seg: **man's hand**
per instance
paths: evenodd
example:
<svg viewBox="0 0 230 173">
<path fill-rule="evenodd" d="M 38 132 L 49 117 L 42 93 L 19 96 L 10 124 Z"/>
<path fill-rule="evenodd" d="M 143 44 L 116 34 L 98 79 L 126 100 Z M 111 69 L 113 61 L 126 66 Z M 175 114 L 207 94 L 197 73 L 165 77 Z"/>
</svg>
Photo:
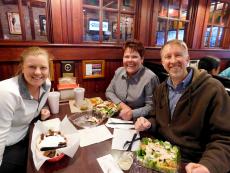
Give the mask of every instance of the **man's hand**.
<svg viewBox="0 0 230 173">
<path fill-rule="evenodd" d="M 50 111 L 48 109 L 44 108 L 42 109 L 41 110 L 41 120 L 45 120 L 50 117 Z"/>
<path fill-rule="evenodd" d="M 119 118 L 120 117 L 124 120 L 131 120 L 132 118 L 132 110 L 130 109 L 122 109 L 119 114 Z"/>
<path fill-rule="evenodd" d="M 193 163 L 188 163 L 190 164 L 186 165 L 185 170 L 186 168 L 186 173 L 210 173 L 210 170 L 209 172 L 208 168 L 201 164 Z"/>
<path fill-rule="evenodd" d="M 140 119 L 139 117 L 135 123 L 135 129 L 138 131 L 143 131 L 149 129 L 151 127 L 151 123 L 145 118 L 144 117 L 140 117 Z"/>
<path fill-rule="evenodd" d="M 119 104 L 119 105 L 121 109 L 120 114 L 119 112 L 119 117 L 120 117 L 124 120 L 131 120 L 133 116 L 132 111 L 132 110 L 129 106 L 122 102 Z"/>
</svg>

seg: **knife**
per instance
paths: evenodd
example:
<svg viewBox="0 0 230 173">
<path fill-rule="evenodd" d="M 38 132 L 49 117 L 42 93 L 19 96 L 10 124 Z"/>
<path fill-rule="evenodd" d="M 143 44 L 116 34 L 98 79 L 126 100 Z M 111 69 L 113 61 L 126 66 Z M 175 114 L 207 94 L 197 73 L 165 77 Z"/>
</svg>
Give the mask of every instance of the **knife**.
<svg viewBox="0 0 230 173">
<path fill-rule="evenodd" d="M 134 125 L 133 122 L 109 122 L 108 124 L 116 125 L 120 125 L 118 124 L 123 125 L 121 124 L 126 125 Z"/>
<path fill-rule="evenodd" d="M 59 146 L 51 147 L 44 147 L 40 148 L 40 151 L 44 151 L 53 150 L 66 147 L 66 145 L 57 145 Z"/>
</svg>

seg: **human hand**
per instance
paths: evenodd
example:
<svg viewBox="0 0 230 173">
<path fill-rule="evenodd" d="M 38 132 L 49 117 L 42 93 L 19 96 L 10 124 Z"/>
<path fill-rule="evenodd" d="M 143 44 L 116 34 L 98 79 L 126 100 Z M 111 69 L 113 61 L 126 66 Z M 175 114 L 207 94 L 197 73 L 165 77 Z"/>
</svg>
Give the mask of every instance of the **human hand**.
<svg viewBox="0 0 230 173">
<path fill-rule="evenodd" d="M 135 129 L 138 131 L 143 131 L 149 129 L 151 127 L 151 123 L 145 118 L 144 117 L 140 117 L 140 119 L 139 117 L 135 123 Z"/>
<path fill-rule="evenodd" d="M 41 114 L 40 112 L 41 116 L 41 120 L 45 120 L 50 117 L 50 112 L 47 108 L 43 108 L 42 110 L 41 108 Z"/>
<path fill-rule="evenodd" d="M 132 110 L 130 109 L 122 109 L 119 114 L 119 118 L 120 117 L 124 120 L 131 120 L 132 118 Z"/>
<path fill-rule="evenodd" d="M 122 110 L 127 109 L 131 109 L 129 106 L 122 102 L 119 104 L 119 105 L 121 109 Z"/>
<path fill-rule="evenodd" d="M 210 173 L 210 172 L 207 167 L 204 166 L 204 165 L 196 163 L 188 163 L 190 164 L 186 165 L 185 170 L 186 168 L 186 173 Z"/>
</svg>

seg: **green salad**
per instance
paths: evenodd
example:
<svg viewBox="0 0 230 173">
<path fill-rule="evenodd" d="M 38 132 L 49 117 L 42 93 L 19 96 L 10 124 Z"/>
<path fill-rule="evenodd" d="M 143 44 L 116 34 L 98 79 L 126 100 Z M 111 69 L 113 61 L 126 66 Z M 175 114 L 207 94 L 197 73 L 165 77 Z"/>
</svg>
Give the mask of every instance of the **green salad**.
<svg viewBox="0 0 230 173">
<path fill-rule="evenodd" d="M 105 118 L 111 117 L 116 113 L 118 112 L 120 108 L 119 107 L 119 106 L 110 101 L 103 101 L 102 103 L 98 104 L 97 105 L 93 107 L 93 111 L 97 114 L 99 114 L 103 117 L 107 117 Z"/>
<path fill-rule="evenodd" d="M 137 159 L 140 164 L 145 167 L 159 171 L 165 173 L 175 173 L 178 171 L 180 156 L 179 148 L 176 146 L 171 145 L 168 141 L 163 141 L 156 139 L 146 138 L 142 138 L 141 143 L 139 150 L 136 151 Z"/>
</svg>

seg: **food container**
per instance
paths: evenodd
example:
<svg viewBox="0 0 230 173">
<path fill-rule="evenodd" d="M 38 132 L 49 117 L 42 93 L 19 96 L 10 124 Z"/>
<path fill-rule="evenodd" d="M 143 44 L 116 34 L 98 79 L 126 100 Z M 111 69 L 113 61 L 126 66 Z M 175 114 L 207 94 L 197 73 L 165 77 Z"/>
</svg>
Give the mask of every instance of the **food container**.
<svg viewBox="0 0 230 173">
<path fill-rule="evenodd" d="M 57 118 L 45 121 L 37 121 L 33 129 L 31 144 L 31 149 L 34 163 L 36 170 L 37 168 L 38 171 L 45 161 L 51 162 L 55 162 L 61 160 L 63 157 L 68 156 L 72 158 L 75 154 L 80 144 L 80 137 L 78 133 L 77 134 L 77 130 L 68 119 L 66 116 L 62 121 L 61 121 Z M 40 138 L 39 137 L 43 134 L 47 134 L 47 133 L 50 129 L 54 131 L 58 131 L 66 137 L 66 147 L 64 147 L 56 149 L 56 151 L 57 155 L 55 157 L 51 158 L 44 156 L 42 152 L 40 150 L 39 151 L 37 146 Z"/>
<path fill-rule="evenodd" d="M 177 173 L 179 168 L 180 162 L 180 152 L 178 147 L 171 144 L 167 141 L 163 141 L 156 139 L 146 138 L 141 139 L 141 144 L 139 150 L 136 151 L 136 159 L 138 164 L 143 166 L 144 167 L 156 170 L 157 171 L 165 173 Z"/>
<path fill-rule="evenodd" d="M 93 107 L 93 111 L 94 113 L 103 117 L 108 118 L 113 116 L 117 113 L 119 112 L 120 108 L 119 106 L 114 103 L 110 101 L 103 101 L 102 103 L 97 105 Z"/>
</svg>

